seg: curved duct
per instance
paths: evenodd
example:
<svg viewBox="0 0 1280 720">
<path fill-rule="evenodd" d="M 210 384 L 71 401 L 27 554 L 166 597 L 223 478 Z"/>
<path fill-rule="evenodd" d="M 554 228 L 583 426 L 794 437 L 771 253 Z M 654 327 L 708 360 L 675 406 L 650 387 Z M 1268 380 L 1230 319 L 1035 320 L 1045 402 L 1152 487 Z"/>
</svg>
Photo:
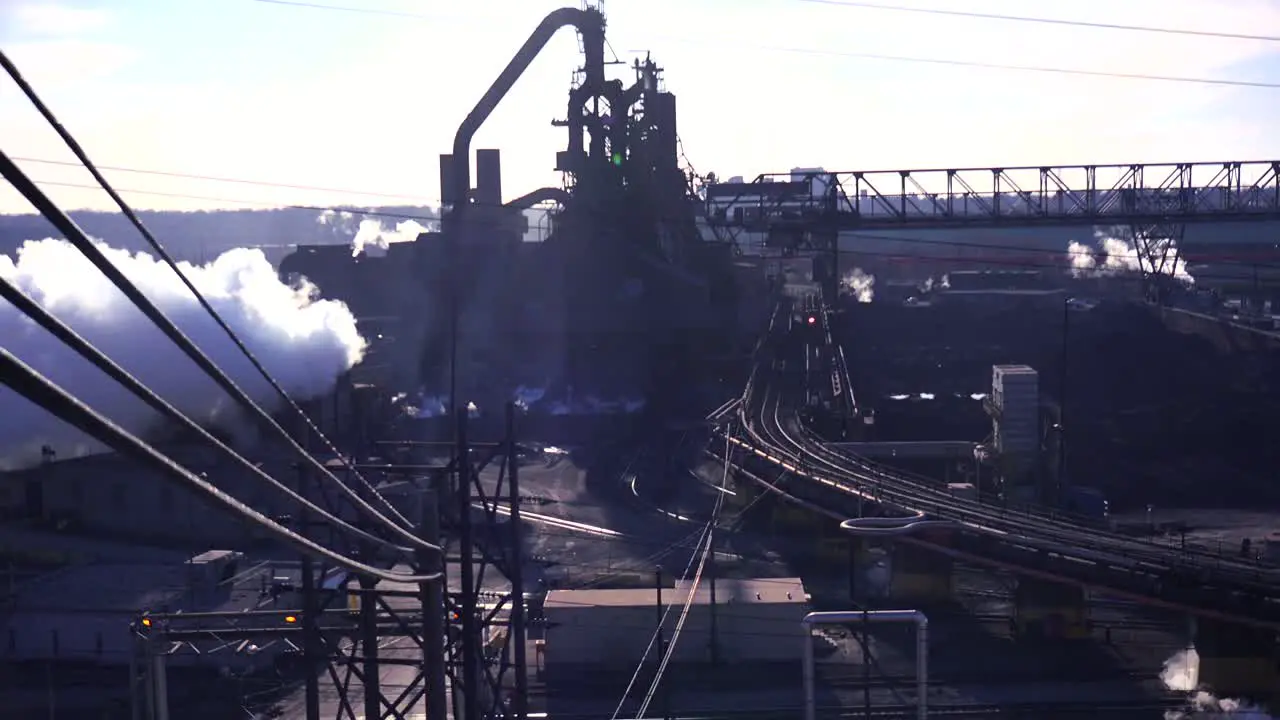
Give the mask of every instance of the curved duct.
<svg viewBox="0 0 1280 720">
<path fill-rule="evenodd" d="M 563 206 L 567 205 L 571 197 L 568 191 L 561 188 L 551 187 L 542 187 L 503 204 L 505 208 L 516 210 L 526 210 L 542 202 L 553 201 Z"/>
<path fill-rule="evenodd" d="M 584 87 L 591 88 L 597 92 L 604 86 L 604 17 L 595 9 L 560 8 L 547 15 L 537 27 L 460 125 L 455 135 L 453 146 L 453 159 L 454 167 L 452 192 L 441 191 L 453 204 L 452 217 L 454 224 L 469 201 L 470 189 L 470 145 L 475 134 L 556 32 L 565 27 L 573 26 L 582 34 L 584 48 L 586 77 Z"/>
</svg>

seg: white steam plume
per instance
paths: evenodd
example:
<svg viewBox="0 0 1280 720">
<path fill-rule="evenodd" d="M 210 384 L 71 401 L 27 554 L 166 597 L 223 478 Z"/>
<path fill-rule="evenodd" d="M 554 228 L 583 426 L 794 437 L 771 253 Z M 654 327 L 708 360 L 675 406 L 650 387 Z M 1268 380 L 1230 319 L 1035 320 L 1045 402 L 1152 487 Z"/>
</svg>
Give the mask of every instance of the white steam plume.
<svg viewBox="0 0 1280 720">
<path fill-rule="evenodd" d="M 1187 708 L 1165 712 L 1165 720 L 1183 720 L 1221 718 L 1236 718 L 1240 720 L 1272 720 L 1272 716 L 1260 708 L 1232 699 L 1219 698 L 1199 688 L 1199 659 L 1197 651 L 1192 647 L 1180 651 L 1165 661 L 1160 677 L 1162 681 L 1169 690 L 1188 693 Z"/>
<path fill-rule="evenodd" d="M 1174 255 L 1175 245 L 1172 239 L 1152 238 L 1141 244 L 1135 239 L 1131 230 L 1122 226 L 1094 230 L 1095 248 L 1072 240 L 1067 246 L 1072 276 L 1077 277 L 1102 277 L 1146 271 L 1166 274 L 1190 284 L 1194 282 L 1194 278 L 1188 273 L 1185 260 Z"/>
<path fill-rule="evenodd" d="M 873 301 L 876 278 L 859 268 L 854 268 L 842 277 L 841 284 L 849 294 L 853 294 L 859 303 L 869 303 Z"/>
<path fill-rule="evenodd" d="M 1093 249 L 1086 245 L 1075 241 L 1069 241 L 1068 250 L 1072 275 L 1077 278 L 1087 276 L 1095 269 L 1097 264 Z"/>
<path fill-rule="evenodd" d="M 357 223 L 354 212 L 326 209 L 316 218 L 319 224 L 333 228 L 335 232 L 351 236 L 352 252 L 353 257 L 369 251 L 374 248 L 385 251 L 391 243 L 412 242 L 422 233 L 428 232 L 432 229 L 414 219 L 403 219 L 392 226 L 377 218 L 363 217 Z"/>
<path fill-rule="evenodd" d="M 68 242 L 57 239 L 24 242 L 14 258 L 0 254 L 0 274 L 180 410 L 204 425 L 236 430 L 239 413 L 225 393 L 157 329 L 148 319 Z M 338 301 L 313 300 L 314 287 L 283 285 L 260 249 L 234 249 L 203 266 L 179 263 L 185 274 L 289 394 L 299 400 L 330 393 L 338 377 L 362 359 L 366 346 L 347 307 Z M 127 430 L 144 434 L 156 429 L 160 417 L 9 304 L 0 302 L 0 345 Z M 97 243 L 104 254 L 250 396 L 270 410 L 278 409 L 275 393 L 167 266 L 147 254 L 132 254 Z M 60 460 L 101 451 L 103 447 L 0 385 L 0 470 L 21 468 L 40 462 L 42 446 L 48 445 Z"/>
</svg>

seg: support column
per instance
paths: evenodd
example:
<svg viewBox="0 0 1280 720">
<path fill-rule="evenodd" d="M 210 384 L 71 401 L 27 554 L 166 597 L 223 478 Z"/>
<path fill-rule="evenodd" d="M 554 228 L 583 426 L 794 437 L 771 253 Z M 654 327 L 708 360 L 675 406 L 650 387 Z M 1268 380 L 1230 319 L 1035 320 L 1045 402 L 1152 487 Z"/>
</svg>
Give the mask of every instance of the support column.
<svg viewBox="0 0 1280 720">
<path fill-rule="evenodd" d="M 1014 629 L 1016 637 L 1034 639 L 1074 639 L 1090 637 L 1085 589 L 1079 586 L 1031 578 L 1019 577 L 1014 592 Z"/>
<path fill-rule="evenodd" d="M 1277 646 L 1275 634 L 1244 626 L 1201 618 L 1196 623 L 1194 644 L 1199 660 L 1198 684 L 1208 688 L 1217 695 L 1225 697 L 1245 697 L 1258 700 L 1268 700 L 1280 697 L 1280 670 L 1277 666 Z"/>
</svg>

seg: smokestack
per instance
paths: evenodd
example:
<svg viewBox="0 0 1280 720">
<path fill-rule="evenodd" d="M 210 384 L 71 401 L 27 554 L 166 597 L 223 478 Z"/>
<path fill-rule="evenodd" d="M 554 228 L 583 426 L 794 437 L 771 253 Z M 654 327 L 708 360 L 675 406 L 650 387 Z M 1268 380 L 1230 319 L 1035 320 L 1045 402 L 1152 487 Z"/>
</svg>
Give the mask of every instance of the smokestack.
<svg viewBox="0 0 1280 720">
<path fill-rule="evenodd" d="M 454 177 L 453 156 L 450 154 L 440 154 L 440 173 L 441 201 L 443 205 L 448 206 L 455 204 L 458 199 L 454 197 Z"/>
<path fill-rule="evenodd" d="M 502 204 L 501 174 L 500 151 L 496 149 L 481 149 L 476 151 L 476 202 L 488 206 L 497 206 Z"/>
</svg>

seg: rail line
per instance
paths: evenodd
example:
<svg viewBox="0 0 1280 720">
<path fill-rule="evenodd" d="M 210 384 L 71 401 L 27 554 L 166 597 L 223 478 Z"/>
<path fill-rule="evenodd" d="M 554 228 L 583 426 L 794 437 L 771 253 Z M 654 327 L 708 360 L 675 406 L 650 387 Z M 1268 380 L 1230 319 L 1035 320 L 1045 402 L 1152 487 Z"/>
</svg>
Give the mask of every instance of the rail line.
<svg viewBox="0 0 1280 720">
<path fill-rule="evenodd" d="M 796 395 L 773 361 L 784 346 L 775 333 L 779 307 L 762 342 L 746 391 L 735 406 L 742 434 L 731 435 L 728 440 L 758 459 L 809 482 L 809 487 L 833 492 L 913 518 L 947 521 L 968 551 L 914 538 L 903 540 L 988 565 L 996 564 L 1024 574 L 1080 584 L 1143 602 L 1271 628 L 1280 628 L 1280 570 L 1194 550 L 1175 549 L 1062 520 L 1050 514 L 1007 509 L 956 496 L 936 484 L 828 448 L 804 424 L 788 401 Z M 822 506 L 823 513 L 834 518 L 840 514 Z M 794 500 L 791 492 L 781 493 Z"/>
</svg>

